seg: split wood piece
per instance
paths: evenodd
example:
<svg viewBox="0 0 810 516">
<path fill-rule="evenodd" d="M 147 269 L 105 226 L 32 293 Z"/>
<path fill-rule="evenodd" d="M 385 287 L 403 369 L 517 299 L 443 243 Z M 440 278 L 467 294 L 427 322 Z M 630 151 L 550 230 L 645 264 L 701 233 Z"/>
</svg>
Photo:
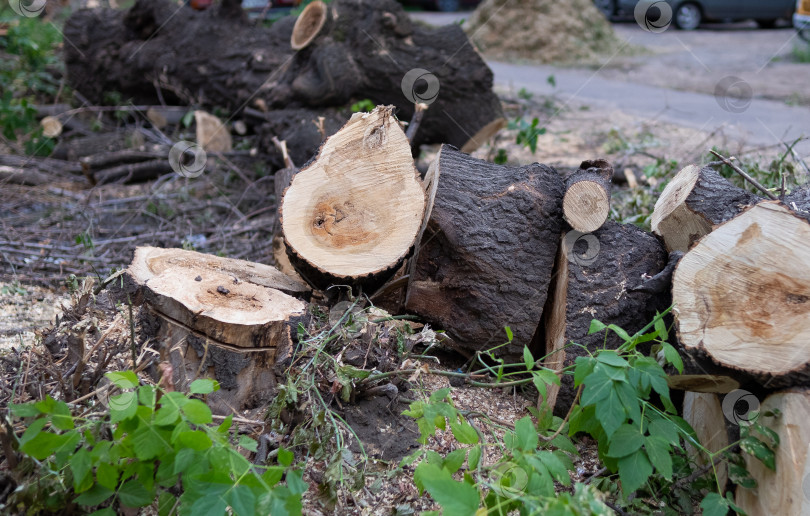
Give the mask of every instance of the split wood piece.
<svg viewBox="0 0 810 516">
<path fill-rule="evenodd" d="M 680 171 L 667 186 L 656 203 L 651 220 L 651 225 L 653 232 L 663 238 L 668 251 L 679 251 L 686 252 L 699 239 L 710 232 L 713 226 L 731 219 L 747 207 L 754 205 L 761 199 L 755 195 L 733 185 L 711 168 L 689 165 Z"/>
<path fill-rule="evenodd" d="M 357 286 L 369 293 L 384 283 L 396 270 L 412 249 L 422 221 L 425 208 L 425 194 L 411 155 L 410 145 L 393 113 L 393 106 L 379 106 L 370 113 L 356 113 L 343 128 L 325 142 L 316 158 L 294 176 L 284 195 L 280 209 L 282 229 L 291 263 L 310 284 L 322 289 L 334 284 Z"/>
<path fill-rule="evenodd" d="M 286 333 L 306 316 L 306 304 L 288 293 L 304 295 L 308 288 L 269 266 L 239 260 L 223 258 L 190 251 L 149 247 L 138 247 L 126 275 L 143 295 L 148 306 L 175 322 L 225 345 L 247 348 L 276 347 Z"/>
<path fill-rule="evenodd" d="M 352 99 L 367 98 L 378 104 L 399 106 L 399 116 L 410 120 L 415 104 L 403 94 L 402 80 L 408 71 L 421 68 L 434 74 L 440 85 L 439 97 L 420 100 L 434 102 L 422 122 L 415 144 L 447 142 L 473 151 L 506 124 L 499 99 L 493 91 L 493 74 L 457 23 L 435 28 L 416 24 L 396 0 L 336 0 L 328 5 L 328 21 L 302 51 L 295 51 L 291 43 L 296 17 L 284 17 L 266 28 L 239 17 L 220 15 L 216 8 L 201 12 L 185 7 L 180 10 L 169 0 L 138 0 L 130 10 L 86 9 L 75 12 L 64 25 L 65 38 L 77 44 L 65 49 L 66 72 L 70 86 L 93 102 L 100 103 L 106 91 L 117 91 L 141 104 L 159 104 L 161 95 L 166 102 L 239 110 L 246 106 L 285 109 L 292 106 L 333 107 L 350 106 Z M 419 81 L 412 93 L 424 92 Z"/>
<path fill-rule="evenodd" d="M 431 215 L 419 247 L 417 259 L 409 278 L 406 308 L 445 330 L 458 346 L 471 350 L 485 350 L 506 342 L 505 326 L 510 326 L 514 336 L 513 343 L 497 352 L 510 356 L 521 356 L 524 345 L 529 345 L 538 326 L 547 295 L 562 224 L 561 211 L 563 188 L 562 180 L 554 169 L 538 164 L 519 167 L 507 167 L 476 159 L 444 144 L 431 166 L 440 176 Z"/>
<path fill-rule="evenodd" d="M 748 385 L 754 381 L 751 377 L 740 372 L 723 368 L 715 364 L 710 360 L 696 353 L 691 353 L 676 345 L 679 349 L 684 366 L 682 373 L 678 373 L 673 367 L 667 367 L 668 376 L 667 381 L 670 389 L 703 393 L 719 393 L 724 394 Z"/>
<path fill-rule="evenodd" d="M 611 187 L 613 168 L 607 160 L 599 159 L 600 160 L 586 161 L 582 162 L 579 169 L 568 176 L 565 181 L 566 191 L 563 201 L 563 214 L 567 222 L 573 229 L 582 233 L 590 233 L 600 228 L 607 219 L 610 211 Z"/>
<path fill-rule="evenodd" d="M 739 427 L 728 421 L 723 412 L 721 396 L 713 393 L 705 393 L 685 392 L 683 406 L 683 417 L 695 431 L 698 440 L 702 446 L 712 453 L 725 449 L 730 443 L 739 440 Z M 708 457 L 687 442 L 686 451 L 700 467 L 708 463 Z M 728 481 L 728 473 L 726 463 L 722 461 L 716 466 L 719 484 L 724 488 Z"/>
<path fill-rule="evenodd" d="M 776 471 L 769 470 L 757 459 L 747 454 L 744 455 L 747 470 L 757 482 L 757 487 L 753 489 L 736 488 L 736 503 L 750 516 L 806 516 L 810 512 L 810 427 L 807 423 L 810 418 L 810 391 L 797 389 L 769 395 L 762 403 L 760 409 L 760 416 L 757 422 L 772 429 L 780 437 L 780 443 L 776 451 Z M 781 412 L 781 417 L 774 418 L 761 415 L 776 408 Z"/>
<path fill-rule="evenodd" d="M 300 279 L 287 254 L 284 238 L 281 228 L 280 215 L 280 210 L 278 210 L 274 226 L 273 241 L 273 253 L 274 263 L 277 269 L 290 276 Z M 275 172 L 274 179 L 275 201 L 280 206 L 281 200 L 293 177 L 299 170 L 296 168 L 285 168 Z"/>
<path fill-rule="evenodd" d="M 290 43 L 293 50 L 301 50 L 310 44 L 323 28 L 328 18 L 328 12 L 326 4 L 319 0 L 315 0 L 306 6 L 298 18 L 293 29 Z"/>
<path fill-rule="evenodd" d="M 720 226 L 697 243 L 678 264 L 673 277 L 673 297 L 677 327 L 681 344 L 690 352 L 706 353 L 713 361 L 726 368 L 746 372 L 771 389 L 796 385 L 804 385 L 810 382 L 810 337 L 810 224 L 777 201 L 765 201 Z"/>
<path fill-rule="evenodd" d="M 540 355 L 548 355 L 543 365 L 557 371 L 574 364 L 576 358 L 605 347 L 615 349 L 624 342 L 612 332 L 608 332 L 606 340 L 604 332 L 588 335 L 592 320 L 597 319 L 606 324 L 615 324 L 632 334 L 641 329 L 652 320 L 656 313 L 665 310 L 670 304 L 668 291 L 652 292 L 633 289 L 644 283 L 645 278 L 654 276 L 667 266 L 667 255 L 659 241 L 652 235 L 631 224 L 623 225 L 608 220 L 601 228 L 590 234 L 569 231 L 562 236 L 555 268 L 555 277 L 543 315 L 543 323 L 538 330 L 537 341 L 545 344 Z M 574 401 L 576 391 L 572 375 L 562 375 L 560 386 L 548 386 L 547 405 L 557 414 L 565 415 Z M 573 342 L 584 347 L 569 345 Z"/>
</svg>

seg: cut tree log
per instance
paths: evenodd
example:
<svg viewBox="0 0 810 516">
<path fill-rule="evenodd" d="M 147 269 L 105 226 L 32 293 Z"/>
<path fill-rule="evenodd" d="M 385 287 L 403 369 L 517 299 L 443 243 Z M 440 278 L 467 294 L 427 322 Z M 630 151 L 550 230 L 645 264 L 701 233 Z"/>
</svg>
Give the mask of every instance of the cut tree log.
<svg viewBox="0 0 810 516">
<path fill-rule="evenodd" d="M 582 233 L 590 233 L 600 228 L 607 219 L 610 211 L 611 183 L 613 172 L 612 166 L 605 160 L 583 161 L 579 169 L 568 176 L 565 181 L 566 191 L 563 200 L 563 214 L 565 219 L 573 229 Z"/>
<path fill-rule="evenodd" d="M 521 356 L 524 345 L 529 345 L 538 326 L 546 299 L 562 224 L 561 210 L 563 190 L 562 180 L 554 169 L 538 164 L 519 167 L 507 167 L 476 159 L 445 144 L 431 166 L 440 176 L 430 219 L 420 244 L 416 261 L 409 278 L 406 308 L 445 330 L 457 345 L 470 350 L 486 350 L 507 341 L 504 327 L 509 326 L 514 336 L 512 343 L 498 352 L 506 355 Z"/>
<path fill-rule="evenodd" d="M 239 16 L 221 16 L 222 7 L 199 12 L 185 6 L 179 13 L 176 5 L 165 0 L 138 0 L 130 10 L 88 9 L 75 12 L 65 24 L 65 38 L 75 43 L 64 50 L 69 84 L 92 102 L 100 103 L 105 92 L 116 91 L 138 103 L 157 104 L 161 95 L 166 101 L 210 107 L 221 106 L 238 111 L 247 106 L 280 109 L 311 107 L 348 106 L 353 100 L 367 98 L 378 104 L 396 104 L 404 120 L 412 117 L 415 102 L 403 93 L 403 78 L 413 69 L 425 69 L 437 79 L 441 90 L 424 118 L 415 143 L 448 143 L 474 151 L 505 124 L 499 100 L 492 90 L 494 76 L 457 23 L 435 28 L 416 24 L 395 0 L 336 0 L 324 10 L 313 6 L 299 25 L 294 44 L 304 48 L 296 52 L 291 45 L 297 18 L 285 17 L 268 27 L 254 25 Z M 416 81 L 407 91 L 418 96 L 422 82 Z M 322 19 L 331 20 L 318 29 Z"/>
<path fill-rule="evenodd" d="M 670 389 L 703 393 L 719 393 L 724 394 L 753 383 L 753 379 L 741 372 L 727 369 L 714 364 L 711 360 L 694 353 L 687 352 L 681 348 L 679 351 L 684 365 L 683 372 L 679 373 L 672 367 L 667 368 L 668 375 L 667 379 Z M 681 347 L 678 343 L 675 347 Z"/>
<path fill-rule="evenodd" d="M 733 185 L 710 167 L 701 168 L 695 165 L 689 165 L 680 171 L 667 186 L 656 203 L 651 220 L 651 226 L 654 233 L 663 239 L 668 251 L 680 251 L 685 252 L 699 239 L 710 232 L 713 226 L 731 219 L 747 207 L 754 205 L 761 199 L 755 195 Z"/>
<path fill-rule="evenodd" d="M 797 389 L 774 394 L 767 397 L 761 405 L 761 415 L 778 408 L 782 415 L 776 418 L 761 416 L 757 422 L 772 429 L 780 437 L 780 443 L 776 451 L 776 471 L 768 470 L 762 463 L 751 455 L 745 454 L 746 469 L 757 482 L 757 487 L 753 489 L 736 488 L 736 504 L 750 516 L 806 516 L 810 512 L 810 427 L 807 423 L 810 418 L 810 391 Z"/>
<path fill-rule="evenodd" d="M 306 6 L 296 21 L 291 37 L 291 48 L 294 50 L 301 50 L 310 44 L 323 28 L 329 17 L 326 4 L 319 0 L 315 0 Z"/>
<path fill-rule="evenodd" d="M 306 323 L 306 303 L 289 294 L 304 296 L 309 292 L 308 287 L 269 266 L 182 250 L 139 247 L 126 273 L 127 287 L 137 304 L 145 306 L 156 318 L 158 341 L 169 346 L 175 385 L 182 388 L 198 377 L 213 377 L 221 383 L 222 389 L 210 395 L 217 410 L 230 413 L 260 401 L 269 401 L 273 394 L 268 390 L 275 382 L 272 371 L 277 349 L 291 347 L 298 323 Z"/>
<path fill-rule="evenodd" d="M 770 388 L 807 384 L 810 380 L 810 285 L 810 224 L 777 201 L 767 201 L 759 204 L 720 226 L 699 241 L 677 266 L 673 278 L 673 300 L 675 304 L 675 316 L 680 342 L 687 351 L 707 354 L 716 363 L 727 368 L 746 372 Z"/>
<path fill-rule="evenodd" d="M 624 342 L 610 330 L 607 337 L 601 332 L 588 335 L 592 320 L 596 319 L 606 324 L 615 324 L 632 334 L 641 329 L 652 320 L 656 313 L 665 310 L 670 304 L 668 288 L 659 293 L 633 289 L 664 269 L 667 264 L 667 254 L 658 240 L 652 235 L 633 225 L 622 225 L 608 220 L 601 228 L 587 235 L 572 230 L 563 235 L 556 262 L 554 281 L 543 314 L 543 323 L 538 330 L 537 341 L 545 343 L 541 355 L 547 355 L 544 365 L 556 371 L 572 365 L 578 356 L 583 356 L 605 346 L 614 349 Z M 547 405 L 557 414 L 565 415 L 572 404 L 576 393 L 572 375 L 562 375 L 560 386 L 548 386 Z M 572 342 L 586 347 L 571 346 Z"/>
<path fill-rule="evenodd" d="M 411 251 L 423 219 L 425 208 L 425 193 L 412 159 L 409 142 L 392 112 L 393 106 L 379 106 L 370 113 L 358 113 L 339 131 L 325 142 L 316 158 L 294 176 L 284 195 L 280 209 L 282 230 L 290 260 L 301 276 L 314 286 L 324 289 L 333 284 L 358 286 L 368 293 L 379 286 L 392 275 Z"/>
<path fill-rule="evenodd" d="M 739 440 L 739 426 L 731 425 L 724 415 L 720 397 L 713 393 L 705 393 L 685 392 L 683 406 L 683 417 L 695 431 L 699 443 L 710 452 L 715 453 L 726 448 L 730 443 Z M 728 473 L 725 460 L 717 464 L 716 469 L 719 485 L 725 488 L 728 481 Z M 693 459 L 701 466 L 707 463 L 707 456 L 699 451 L 687 442 L 686 450 Z"/>
</svg>

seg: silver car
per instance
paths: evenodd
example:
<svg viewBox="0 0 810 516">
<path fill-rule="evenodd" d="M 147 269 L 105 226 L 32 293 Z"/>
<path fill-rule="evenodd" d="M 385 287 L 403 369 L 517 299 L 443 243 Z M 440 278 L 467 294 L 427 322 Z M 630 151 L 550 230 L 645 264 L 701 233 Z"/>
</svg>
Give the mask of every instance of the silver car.
<svg viewBox="0 0 810 516">
<path fill-rule="evenodd" d="M 737 21 L 753 19 L 762 27 L 773 27 L 779 19 L 791 20 L 796 7 L 796 0 L 665 0 L 671 7 L 673 15 L 672 21 L 676 27 L 685 30 L 694 30 L 704 21 Z M 634 0 L 594 0 L 597 7 L 609 18 L 616 16 L 633 15 L 638 1 Z"/>
</svg>

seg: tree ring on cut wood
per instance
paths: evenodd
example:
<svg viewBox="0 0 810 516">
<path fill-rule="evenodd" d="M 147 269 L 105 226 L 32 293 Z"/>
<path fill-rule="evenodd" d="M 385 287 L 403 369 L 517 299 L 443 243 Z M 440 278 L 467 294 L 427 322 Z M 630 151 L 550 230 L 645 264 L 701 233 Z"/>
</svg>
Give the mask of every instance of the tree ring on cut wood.
<svg viewBox="0 0 810 516">
<path fill-rule="evenodd" d="M 327 6 L 321 1 L 317 0 L 310 3 L 299 16 L 294 26 L 291 37 L 291 45 L 292 49 L 297 50 L 303 49 L 310 44 L 321 31 L 327 19 Z"/>
<path fill-rule="evenodd" d="M 762 202 L 735 218 L 721 225 L 698 242 L 679 264 L 673 277 L 673 297 L 680 340 L 686 348 L 696 348 L 706 352 L 717 364 L 774 379 L 788 380 L 795 375 L 806 376 L 810 362 L 810 278 L 810 225 L 778 202 Z"/>
</svg>

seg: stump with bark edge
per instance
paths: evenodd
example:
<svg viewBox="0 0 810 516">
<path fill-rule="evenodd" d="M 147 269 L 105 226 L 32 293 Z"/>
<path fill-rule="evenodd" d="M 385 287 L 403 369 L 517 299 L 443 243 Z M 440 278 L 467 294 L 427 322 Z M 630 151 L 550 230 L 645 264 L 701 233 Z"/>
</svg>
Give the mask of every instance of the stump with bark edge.
<svg viewBox="0 0 810 516">
<path fill-rule="evenodd" d="M 578 170 L 569 175 L 566 179 L 566 192 L 563 199 L 563 214 L 566 220 L 572 228 L 582 233 L 590 233 L 600 228 L 607 219 L 610 210 L 611 184 L 613 173 L 613 168 L 607 161 L 601 160 L 583 161 Z"/>
<path fill-rule="evenodd" d="M 291 295 L 305 296 L 310 292 L 308 287 L 269 266 L 182 250 L 139 247 L 126 273 L 129 289 L 135 292 L 134 301 L 147 309 L 157 323 L 156 340 L 168 349 L 175 385 L 182 389 L 199 377 L 210 377 L 220 382 L 222 389 L 210 395 L 211 406 L 219 413 L 226 413 L 271 400 L 275 378 L 272 369 L 278 349 L 291 347 L 297 325 L 306 319 L 306 303 Z"/>
<path fill-rule="evenodd" d="M 687 351 L 705 353 L 721 366 L 747 373 L 770 388 L 806 384 L 810 378 L 810 293 L 810 224 L 777 201 L 761 203 L 719 227 L 699 241 L 677 266 L 673 278 L 673 300 L 675 304 L 675 316 L 680 341 Z"/>
<path fill-rule="evenodd" d="M 507 167 L 476 159 L 445 144 L 440 150 L 431 167 L 439 179 L 429 222 L 420 243 L 417 257 L 409 278 L 406 308 L 445 330 L 458 346 L 471 350 L 485 350 L 506 342 L 504 327 L 509 326 L 514 334 L 513 344 L 499 351 L 511 356 L 521 356 L 523 345 L 529 345 L 539 323 L 548 290 L 562 224 L 561 204 L 563 191 L 562 180 L 554 169 L 538 164 L 519 167 Z"/>
<path fill-rule="evenodd" d="M 663 239 L 668 251 L 680 251 L 685 252 L 700 238 L 711 231 L 713 226 L 731 219 L 744 209 L 757 203 L 760 198 L 732 184 L 711 168 L 689 165 L 680 171 L 666 187 L 656 203 L 651 220 L 652 231 Z"/>
<path fill-rule="evenodd" d="M 423 220 L 425 208 L 425 194 L 411 155 L 410 145 L 397 120 L 392 114 L 393 107 L 379 106 L 370 113 L 358 113 L 336 134 L 327 139 L 316 158 L 294 176 L 284 195 L 280 209 L 282 229 L 291 263 L 306 281 L 320 289 L 335 284 L 360 286 L 367 292 L 382 284 L 396 269 L 411 251 Z"/>
</svg>

